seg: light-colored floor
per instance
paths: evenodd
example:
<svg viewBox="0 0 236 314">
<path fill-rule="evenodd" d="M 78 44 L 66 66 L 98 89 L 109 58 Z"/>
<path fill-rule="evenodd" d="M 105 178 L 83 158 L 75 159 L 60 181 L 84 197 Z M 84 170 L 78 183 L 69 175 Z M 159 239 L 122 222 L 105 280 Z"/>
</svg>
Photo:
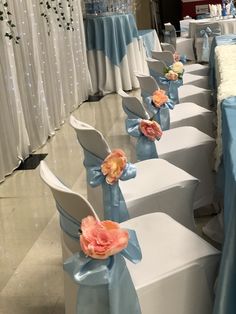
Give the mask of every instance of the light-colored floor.
<svg viewBox="0 0 236 314">
<path fill-rule="evenodd" d="M 57 214 L 52 196 L 48 187 L 40 180 L 38 169 L 32 170 L 16 171 L 0 185 L 0 314 L 64 314 L 63 297 L 63 275 L 61 259 L 60 238 L 60 233 Z M 82 164 L 83 156 L 80 146 L 77 142 L 75 132 L 66 122 L 56 135 L 49 140 L 47 144 L 35 153 L 47 153 L 46 161 L 53 172 L 65 183 L 86 196 L 85 172 Z M 120 96 L 114 94 L 105 96 L 100 102 L 84 103 L 73 113 L 77 118 L 92 125 L 102 132 L 112 148 L 122 148 L 130 158 L 130 141 L 125 132 L 124 125 L 125 116 L 122 110 Z M 209 218 L 202 218 L 197 225 L 202 226 Z M 139 91 L 133 93 L 139 94 Z"/>
</svg>

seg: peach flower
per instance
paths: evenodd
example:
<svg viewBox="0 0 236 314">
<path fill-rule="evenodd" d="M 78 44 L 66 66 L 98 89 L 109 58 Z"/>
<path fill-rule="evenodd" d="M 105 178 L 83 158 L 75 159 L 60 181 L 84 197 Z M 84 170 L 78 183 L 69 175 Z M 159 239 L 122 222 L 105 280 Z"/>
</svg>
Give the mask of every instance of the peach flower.
<svg viewBox="0 0 236 314">
<path fill-rule="evenodd" d="M 101 170 L 104 176 L 106 176 L 106 182 L 111 185 L 118 181 L 118 180 L 121 176 L 125 168 L 127 163 L 127 159 L 124 152 L 120 149 L 115 149 L 117 150 L 114 150 L 106 157 L 101 166 Z"/>
<path fill-rule="evenodd" d="M 174 52 L 173 56 L 174 58 L 175 63 L 176 62 L 180 61 L 180 56 L 178 52 Z"/>
<path fill-rule="evenodd" d="M 153 120 L 154 121 L 146 120 L 142 120 L 140 124 L 140 129 L 141 131 L 149 140 L 154 141 L 158 138 L 158 139 L 161 138 L 162 134 L 162 131 L 160 126 L 157 122 Z"/>
<path fill-rule="evenodd" d="M 178 74 L 175 72 L 171 70 L 165 74 L 165 76 L 168 80 L 172 80 L 173 81 L 178 80 Z"/>
<path fill-rule="evenodd" d="M 129 236 L 128 231 L 120 228 L 119 224 L 115 222 L 107 220 L 102 222 L 98 221 L 92 216 L 88 216 L 82 220 L 81 227 L 82 234 L 80 237 L 80 242 L 81 248 L 85 255 L 89 256 L 96 259 L 105 259 L 112 255 L 114 255 L 118 253 L 128 246 Z"/>
<path fill-rule="evenodd" d="M 155 107 L 159 108 L 163 105 L 168 101 L 168 96 L 167 96 L 165 91 L 161 89 L 156 90 L 153 94 L 152 97 L 153 104 L 155 105 Z"/>
<path fill-rule="evenodd" d="M 184 70 L 184 67 L 182 62 L 178 61 L 179 62 L 175 62 L 172 66 L 172 70 L 177 73 L 180 74 L 182 74 Z"/>
</svg>

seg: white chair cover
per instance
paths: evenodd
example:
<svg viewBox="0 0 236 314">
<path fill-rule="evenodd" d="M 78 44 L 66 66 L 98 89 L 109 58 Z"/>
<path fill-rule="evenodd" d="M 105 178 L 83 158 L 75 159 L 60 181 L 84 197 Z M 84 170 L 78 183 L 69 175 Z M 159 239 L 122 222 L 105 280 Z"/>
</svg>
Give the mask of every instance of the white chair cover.
<svg viewBox="0 0 236 314">
<path fill-rule="evenodd" d="M 178 37 L 177 38 L 175 29 L 173 25 L 169 23 L 165 23 L 164 25 L 165 29 L 165 32 L 169 32 L 171 35 L 171 42 L 170 42 L 175 48 L 177 52 L 181 55 L 186 55 L 187 59 L 190 60 L 194 61 L 195 59 L 195 57 L 193 47 L 193 38 L 190 38 Z"/>
<path fill-rule="evenodd" d="M 195 42 L 194 40 L 194 42 L 197 59 L 198 62 L 203 62 L 201 61 L 207 62 L 209 61 L 210 49 L 212 41 L 215 36 L 221 35 L 221 29 L 219 23 L 215 22 L 216 23 L 204 23 L 196 24 Z M 209 46 L 208 51 L 208 57 L 204 55 L 204 46 L 208 43 Z M 207 36 L 207 42 L 206 40 L 202 32 L 207 33 L 205 36 Z M 208 29 L 211 32 L 207 32 Z"/>
<path fill-rule="evenodd" d="M 208 76 L 209 74 L 209 69 L 208 65 L 204 65 L 197 63 L 194 63 L 190 64 L 184 64 L 184 67 L 185 73 L 190 73 L 202 76 Z M 161 43 L 161 44 L 163 51 L 164 52 L 168 52 L 170 53 L 166 55 L 168 59 L 164 60 L 164 54 L 162 60 L 163 61 L 168 62 L 167 60 L 173 60 L 174 62 L 173 54 L 175 51 L 175 49 L 173 45 L 166 43 Z M 154 59 L 158 59 L 155 55 L 156 51 L 152 51 L 152 56 Z M 172 54 L 172 58 L 171 56 Z M 173 59 L 170 59 L 171 58 Z"/>
<path fill-rule="evenodd" d="M 164 74 L 163 69 L 160 73 L 159 71 L 159 67 L 157 67 L 158 63 L 162 62 L 163 66 L 163 68 L 168 64 L 173 64 L 174 60 L 170 61 L 173 57 L 172 53 L 168 52 L 162 52 L 156 53 L 158 52 L 152 52 L 153 56 L 155 56 L 155 59 L 151 59 L 147 60 L 147 61 L 149 68 L 159 73 L 164 76 Z M 184 85 L 189 84 L 203 88 L 209 88 L 208 77 L 194 74 L 190 73 L 185 73 L 184 71 L 183 79 L 183 83 Z"/>
<path fill-rule="evenodd" d="M 169 110 L 170 116 L 170 130 L 178 127 L 186 126 L 190 126 L 194 127 L 210 136 L 213 136 L 213 115 L 212 111 L 206 109 L 193 103 L 190 102 L 186 103 L 181 103 L 175 106 L 173 110 Z M 129 95 L 122 90 L 119 90 L 118 93 L 122 98 L 125 102 L 131 112 L 135 112 L 136 114 L 144 119 L 149 119 L 150 117 L 147 112 L 143 105 L 137 97 Z"/>
<path fill-rule="evenodd" d="M 137 217 L 121 224 L 121 227 L 135 230 L 138 237 L 143 257 L 141 262 L 135 265 L 127 261 L 127 265 L 136 289 L 143 314 L 184 314 L 208 314 L 212 311 L 213 295 L 213 289 L 216 276 L 216 271 L 219 258 L 219 252 L 209 244 L 198 236 L 175 221 L 167 215 L 162 213 L 154 213 L 147 215 Z M 96 215 L 92 207 L 81 195 L 76 193 L 60 184 L 60 186 L 55 186 L 54 182 L 58 181 L 45 165 L 41 165 L 40 173 L 43 179 L 50 188 L 56 201 L 60 202 L 64 201 L 63 205 L 68 211 L 73 206 L 73 211 L 69 213 L 77 216 L 71 216 L 81 219 L 89 214 Z M 78 288 L 65 272 L 64 279 L 66 314 L 76 314 L 76 299 Z M 62 242 L 62 248 L 67 252 L 62 256 L 70 256 L 80 250 L 79 245 L 76 247 Z"/>
<path fill-rule="evenodd" d="M 126 181 L 120 181 L 119 184 L 125 200 L 130 217 L 135 217 L 147 213 L 159 211 L 166 213 L 187 227 L 193 230 L 195 229 L 192 207 L 195 191 L 197 186 L 198 180 L 194 177 L 164 160 L 158 159 L 152 159 L 136 163 L 137 175 L 134 179 Z M 84 122 L 80 128 L 80 122 L 72 116 L 70 122 L 75 129 L 80 143 L 83 143 L 83 147 L 94 154 L 93 145 L 96 140 L 96 145 L 101 148 L 101 152 L 96 151 L 97 156 L 105 155 L 104 148 L 108 145 L 100 132 L 88 125 L 87 129 L 84 128 Z M 87 187 L 88 199 L 98 212 L 101 218 L 103 210 L 102 194 L 101 187 L 91 188 L 88 183 Z M 89 135 L 94 134 L 94 139 Z"/>
<path fill-rule="evenodd" d="M 197 129 L 189 126 L 185 126 L 164 131 L 161 140 L 155 142 L 159 158 L 164 159 L 191 174 L 200 180 L 200 183 L 197 189 L 194 201 L 194 208 L 198 208 L 206 205 L 212 203 L 214 192 L 214 185 L 215 185 L 211 162 L 211 158 L 215 145 L 215 140 Z M 131 104 L 132 108 L 127 108 L 137 115 L 141 112 L 141 108 L 144 108 L 141 102 L 136 102 L 135 105 Z M 174 106 L 177 107 L 181 107 L 181 104 Z M 127 96 L 126 101 L 129 99 Z M 144 117 L 143 113 L 142 117 Z"/>
<path fill-rule="evenodd" d="M 206 89 L 202 88 L 192 85 L 186 85 L 178 87 L 178 90 L 180 103 L 187 102 L 191 102 L 195 103 L 200 106 L 205 108 L 209 108 L 212 105 L 213 101 L 211 94 L 211 91 Z M 142 74 L 136 74 L 137 78 L 138 78 L 141 90 L 142 91 L 151 95 L 155 90 L 159 88 L 157 83 L 153 77 Z"/>
</svg>

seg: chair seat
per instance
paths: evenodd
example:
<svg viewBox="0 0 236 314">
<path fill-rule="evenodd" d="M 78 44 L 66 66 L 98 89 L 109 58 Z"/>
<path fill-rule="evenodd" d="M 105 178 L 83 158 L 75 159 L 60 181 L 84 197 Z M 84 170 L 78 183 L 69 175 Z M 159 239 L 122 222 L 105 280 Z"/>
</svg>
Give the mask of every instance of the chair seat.
<svg viewBox="0 0 236 314">
<path fill-rule="evenodd" d="M 190 126 L 194 127 L 210 136 L 213 134 L 212 121 L 213 116 L 211 111 L 206 109 L 191 102 L 186 102 L 188 103 L 181 103 L 175 106 L 174 110 L 170 110 L 170 127 L 171 129 L 183 126 Z"/>
<path fill-rule="evenodd" d="M 179 99 L 180 103 L 185 102 L 193 102 L 200 106 L 204 107 L 209 109 L 209 108 L 213 103 L 212 97 L 211 95 L 211 91 L 206 89 L 195 86 L 190 84 L 189 85 L 185 84 L 187 85 L 180 86 L 178 90 L 179 94 Z"/>
<path fill-rule="evenodd" d="M 139 216 L 147 213 L 151 213 L 159 211 L 166 213 L 184 225 L 192 230 L 195 230 L 195 226 L 193 216 L 192 205 L 195 192 L 198 183 L 197 179 L 166 161 L 161 159 L 150 159 L 135 164 L 137 169 L 137 175 L 134 180 L 120 181 L 120 187 L 127 205 L 128 210 L 131 218 Z M 185 199 L 180 199 L 181 196 Z"/>
<path fill-rule="evenodd" d="M 159 157 L 166 160 L 189 173 L 200 180 L 200 183 L 197 189 L 195 197 L 194 208 L 198 208 L 206 205 L 212 203 L 214 191 L 214 176 L 212 170 L 211 160 L 213 151 L 215 146 L 215 140 L 197 129 L 192 127 L 181 127 L 165 131 L 160 141 L 156 141 L 156 147 Z"/>
<path fill-rule="evenodd" d="M 183 84 L 191 84 L 195 86 L 197 86 L 201 88 L 209 88 L 209 81 L 207 76 L 203 76 L 197 75 L 190 73 L 184 73 L 183 78 Z"/>
<path fill-rule="evenodd" d="M 127 265 L 138 294 L 143 314 L 200 314 L 211 314 L 213 295 L 213 288 L 217 266 L 219 259 L 219 251 L 214 248 L 204 240 L 181 225 L 165 214 L 161 213 L 155 213 L 138 217 L 122 223 L 123 227 L 135 229 L 137 234 L 142 251 L 143 258 L 140 263 L 135 265 L 127 261 Z M 166 292 L 169 298 L 163 298 Z"/>
<path fill-rule="evenodd" d="M 198 63 L 195 63 L 191 64 L 186 64 L 184 65 L 184 69 L 186 73 L 190 73 L 199 75 L 204 76 L 208 76 L 209 74 L 209 66 L 207 65 L 203 65 Z"/>
</svg>

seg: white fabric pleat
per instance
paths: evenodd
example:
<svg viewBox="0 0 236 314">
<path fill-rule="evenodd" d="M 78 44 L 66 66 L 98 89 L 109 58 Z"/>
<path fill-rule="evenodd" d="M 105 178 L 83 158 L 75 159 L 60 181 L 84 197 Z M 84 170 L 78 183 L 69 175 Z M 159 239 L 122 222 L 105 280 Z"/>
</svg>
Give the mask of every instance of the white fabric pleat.
<svg viewBox="0 0 236 314">
<path fill-rule="evenodd" d="M 20 161 L 45 143 L 49 137 L 55 134 L 55 130 L 59 128 L 69 114 L 80 104 L 87 99 L 91 86 L 90 75 L 88 71 L 82 12 L 79 1 L 74 2 L 74 31 L 66 31 L 58 26 L 55 16 L 51 13 L 50 37 L 45 19 L 41 15 L 41 8 L 38 0 L 25 1 L 21 0 L 9 3 L 13 21 L 16 26 L 16 31 L 21 37 L 18 45 L 14 44 L 5 37 L 6 28 L 2 27 L 0 31 L 0 81 L 1 95 L 0 102 L 1 106 L 0 123 L 0 182 L 19 165 Z"/>
</svg>

